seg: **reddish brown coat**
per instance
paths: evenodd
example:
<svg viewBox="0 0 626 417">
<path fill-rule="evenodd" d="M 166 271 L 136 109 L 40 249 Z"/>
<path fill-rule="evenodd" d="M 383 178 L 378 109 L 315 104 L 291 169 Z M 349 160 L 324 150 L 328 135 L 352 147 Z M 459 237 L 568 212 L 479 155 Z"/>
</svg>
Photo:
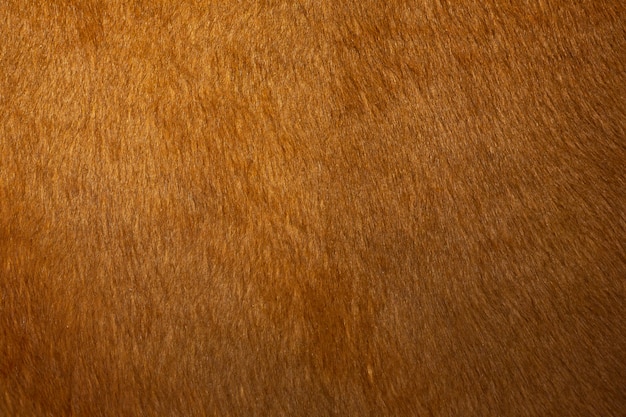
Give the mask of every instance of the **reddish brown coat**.
<svg viewBox="0 0 626 417">
<path fill-rule="evenodd" d="M 213 1 L 0 1 L 0 416 L 331 416 L 623 416 L 626 409 L 625 279 L 626 275 L 626 6 L 620 1 Z"/>
</svg>

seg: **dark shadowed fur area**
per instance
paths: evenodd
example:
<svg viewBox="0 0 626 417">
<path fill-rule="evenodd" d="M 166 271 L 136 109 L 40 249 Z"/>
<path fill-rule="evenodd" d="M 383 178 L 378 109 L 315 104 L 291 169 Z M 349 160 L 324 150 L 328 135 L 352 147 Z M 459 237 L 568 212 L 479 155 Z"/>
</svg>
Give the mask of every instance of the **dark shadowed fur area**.
<svg viewBox="0 0 626 417">
<path fill-rule="evenodd" d="M 63 0 L 35 1 L 1 0 L 0 5 L 0 416 L 625 416 L 626 401 L 626 3 L 618 1 L 444 1 Z"/>
</svg>

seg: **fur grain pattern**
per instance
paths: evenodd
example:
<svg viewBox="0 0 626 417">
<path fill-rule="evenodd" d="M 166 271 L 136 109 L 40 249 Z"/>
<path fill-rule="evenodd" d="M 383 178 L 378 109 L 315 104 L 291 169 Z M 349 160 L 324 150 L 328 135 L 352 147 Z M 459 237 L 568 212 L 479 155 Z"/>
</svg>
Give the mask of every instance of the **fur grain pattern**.
<svg viewBox="0 0 626 417">
<path fill-rule="evenodd" d="M 443 1 L 239 1 L 3 0 L 0 4 L 0 416 L 623 416 L 626 409 L 626 174 L 626 5 L 619 1 Z"/>
</svg>

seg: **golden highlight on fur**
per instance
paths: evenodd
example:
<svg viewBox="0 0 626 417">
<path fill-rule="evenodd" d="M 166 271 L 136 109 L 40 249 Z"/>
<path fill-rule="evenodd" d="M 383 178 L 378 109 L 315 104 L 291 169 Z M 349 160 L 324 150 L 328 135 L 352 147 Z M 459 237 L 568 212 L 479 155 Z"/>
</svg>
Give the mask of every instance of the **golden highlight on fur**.
<svg viewBox="0 0 626 417">
<path fill-rule="evenodd" d="M 626 4 L 619 1 L 443 1 L 242 1 L 3 0 L 0 4 L 0 416 L 625 416 L 626 398 Z"/>
</svg>

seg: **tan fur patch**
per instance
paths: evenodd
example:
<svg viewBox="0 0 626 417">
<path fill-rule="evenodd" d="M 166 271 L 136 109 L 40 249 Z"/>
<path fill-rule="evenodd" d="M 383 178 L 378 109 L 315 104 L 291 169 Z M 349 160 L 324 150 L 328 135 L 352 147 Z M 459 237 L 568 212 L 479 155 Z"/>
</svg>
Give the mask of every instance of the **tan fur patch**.
<svg viewBox="0 0 626 417">
<path fill-rule="evenodd" d="M 0 416 L 181 416 L 367 416 L 619 416 L 626 410 L 625 278 L 626 274 L 626 63 L 625 6 L 616 1 L 298 1 L 5 1 L 0 2 Z"/>
</svg>

